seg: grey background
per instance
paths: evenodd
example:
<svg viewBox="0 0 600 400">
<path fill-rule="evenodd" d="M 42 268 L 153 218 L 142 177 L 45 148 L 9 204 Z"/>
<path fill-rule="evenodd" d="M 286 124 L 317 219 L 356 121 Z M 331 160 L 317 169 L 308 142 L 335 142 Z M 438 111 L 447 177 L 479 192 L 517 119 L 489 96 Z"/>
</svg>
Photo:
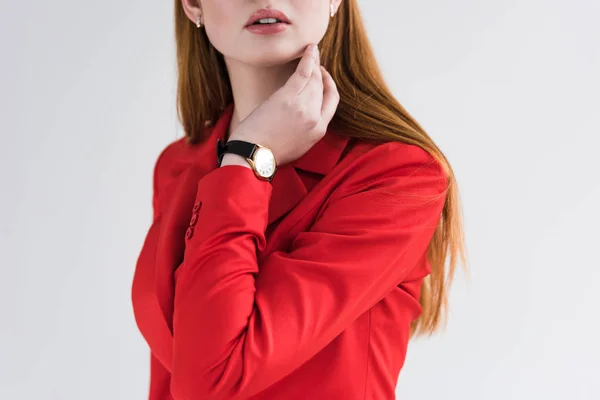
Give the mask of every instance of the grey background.
<svg viewBox="0 0 600 400">
<path fill-rule="evenodd" d="M 600 124 L 599 1 L 482 1 L 361 1 L 367 26 L 383 70 L 397 97 L 431 134 L 453 163 L 462 193 L 472 276 L 458 275 L 452 294 L 452 314 L 445 334 L 412 342 L 397 391 L 401 399 L 600 399 L 600 357 L 598 310 L 600 193 L 598 155 Z M 2 60 L 0 67 L 0 266 L 0 399 L 144 399 L 148 382 L 148 349 L 134 324 L 129 292 L 135 262 L 151 217 L 151 169 L 160 149 L 183 134 L 176 120 L 172 1 L 126 1 L 79 2 L 66 0 L 17 2 L 4 0 L 0 4 L 0 37 Z"/>
</svg>

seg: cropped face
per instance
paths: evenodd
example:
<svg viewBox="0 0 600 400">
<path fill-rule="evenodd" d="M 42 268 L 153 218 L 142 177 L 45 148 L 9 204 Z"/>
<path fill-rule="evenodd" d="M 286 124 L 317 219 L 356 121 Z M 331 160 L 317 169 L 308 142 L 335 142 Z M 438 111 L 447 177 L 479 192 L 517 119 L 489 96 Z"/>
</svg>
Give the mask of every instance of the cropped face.
<svg viewBox="0 0 600 400">
<path fill-rule="evenodd" d="M 189 19 L 195 22 L 198 15 L 202 15 L 203 26 L 212 45 L 228 59 L 257 66 L 271 66 L 286 63 L 300 56 L 307 44 L 320 42 L 326 31 L 330 17 L 330 0 L 181 0 Z M 342 0 L 333 0 L 335 12 Z M 266 13 L 262 15 L 255 13 L 261 10 Z"/>
</svg>

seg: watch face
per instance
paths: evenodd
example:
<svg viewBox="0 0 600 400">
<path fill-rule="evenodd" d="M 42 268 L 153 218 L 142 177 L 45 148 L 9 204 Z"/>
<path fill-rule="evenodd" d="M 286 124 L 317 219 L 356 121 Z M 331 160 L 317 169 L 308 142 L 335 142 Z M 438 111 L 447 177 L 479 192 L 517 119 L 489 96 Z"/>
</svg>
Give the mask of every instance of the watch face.
<svg viewBox="0 0 600 400">
<path fill-rule="evenodd" d="M 266 148 L 259 148 L 256 152 L 253 158 L 256 170 L 260 176 L 267 178 L 271 177 L 274 174 L 276 165 L 274 156 L 270 150 Z"/>
</svg>

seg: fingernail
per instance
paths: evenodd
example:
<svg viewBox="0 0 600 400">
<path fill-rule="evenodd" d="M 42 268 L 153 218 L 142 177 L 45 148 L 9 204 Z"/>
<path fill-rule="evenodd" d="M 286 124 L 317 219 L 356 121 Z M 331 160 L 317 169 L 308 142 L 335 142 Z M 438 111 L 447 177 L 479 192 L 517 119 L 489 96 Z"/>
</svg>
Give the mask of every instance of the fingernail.
<svg viewBox="0 0 600 400">
<path fill-rule="evenodd" d="M 318 52 L 318 46 L 315 44 L 312 45 L 312 50 L 313 54 L 317 54 Z"/>
</svg>

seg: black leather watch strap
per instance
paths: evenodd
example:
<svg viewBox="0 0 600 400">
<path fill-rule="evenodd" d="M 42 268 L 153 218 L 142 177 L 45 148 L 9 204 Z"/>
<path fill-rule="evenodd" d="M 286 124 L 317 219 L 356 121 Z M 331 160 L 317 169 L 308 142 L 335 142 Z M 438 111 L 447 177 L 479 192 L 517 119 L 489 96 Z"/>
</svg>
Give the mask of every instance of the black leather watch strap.
<svg viewBox="0 0 600 400">
<path fill-rule="evenodd" d="M 251 159 L 257 147 L 259 147 L 254 144 L 249 142 L 238 140 L 231 140 L 224 144 L 219 138 L 217 141 L 217 160 L 219 167 L 225 153 L 231 153 L 239 155 L 249 159 Z"/>
</svg>

